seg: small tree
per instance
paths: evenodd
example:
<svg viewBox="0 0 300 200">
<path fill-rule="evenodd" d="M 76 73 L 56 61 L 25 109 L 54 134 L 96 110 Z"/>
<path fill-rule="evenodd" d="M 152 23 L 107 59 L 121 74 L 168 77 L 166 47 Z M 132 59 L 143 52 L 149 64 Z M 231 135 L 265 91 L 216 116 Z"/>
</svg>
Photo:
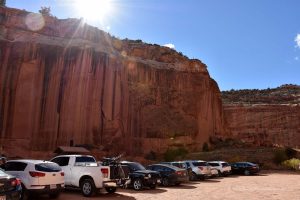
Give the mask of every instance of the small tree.
<svg viewBox="0 0 300 200">
<path fill-rule="evenodd" d="M 51 13 L 51 8 L 49 7 L 43 7 L 43 5 L 39 11 L 39 13 L 43 14 L 41 15 L 52 16 Z"/>
<path fill-rule="evenodd" d="M 0 6 L 6 6 L 6 0 L 0 0 Z"/>
</svg>

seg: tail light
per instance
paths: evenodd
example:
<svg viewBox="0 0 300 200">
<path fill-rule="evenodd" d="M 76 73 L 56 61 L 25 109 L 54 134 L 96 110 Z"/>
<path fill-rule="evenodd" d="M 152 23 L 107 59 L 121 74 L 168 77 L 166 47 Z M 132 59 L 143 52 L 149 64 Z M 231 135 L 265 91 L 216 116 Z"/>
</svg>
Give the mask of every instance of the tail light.
<svg viewBox="0 0 300 200">
<path fill-rule="evenodd" d="M 101 172 L 102 172 L 104 178 L 108 178 L 108 174 L 109 172 L 108 168 L 101 168 Z"/>
<path fill-rule="evenodd" d="M 64 172 L 59 173 L 62 175 L 60 176 L 64 176 Z"/>
<path fill-rule="evenodd" d="M 41 172 L 31 171 L 28 173 L 33 177 L 43 177 L 47 174 Z"/>
<path fill-rule="evenodd" d="M 17 178 L 13 180 L 12 179 L 11 186 L 15 187 L 16 186 L 21 185 L 21 180 Z"/>
<path fill-rule="evenodd" d="M 201 170 L 205 169 L 204 168 L 200 166 L 201 167 L 197 167 Z"/>
<path fill-rule="evenodd" d="M 180 171 L 176 171 L 177 176 L 178 175 L 181 175 L 183 173 Z"/>
</svg>

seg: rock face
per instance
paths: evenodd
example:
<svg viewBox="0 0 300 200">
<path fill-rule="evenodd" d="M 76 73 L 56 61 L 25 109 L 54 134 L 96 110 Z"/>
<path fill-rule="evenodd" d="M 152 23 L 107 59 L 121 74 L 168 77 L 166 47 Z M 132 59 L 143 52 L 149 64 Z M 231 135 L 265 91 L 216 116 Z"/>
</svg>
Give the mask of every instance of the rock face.
<svg viewBox="0 0 300 200">
<path fill-rule="evenodd" d="M 126 152 L 131 155 L 138 155 L 145 154 L 151 151 L 158 152 L 163 152 L 170 147 L 185 147 L 191 150 L 199 150 L 204 142 L 208 141 L 210 136 L 224 134 L 223 125 L 221 96 L 216 82 L 211 79 L 205 65 L 198 60 L 191 60 L 171 49 L 155 45 L 145 44 L 140 41 L 124 40 L 117 39 L 104 32 L 75 19 L 60 20 L 52 17 L 29 13 L 25 11 L 0 7 L 0 122 L 1 150 L 9 155 L 34 156 L 33 152 L 49 152 L 61 145 L 68 145 L 72 139 L 75 144 L 86 144 L 116 152 Z"/>
<path fill-rule="evenodd" d="M 262 90 L 250 90 L 228 91 L 222 93 L 225 124 L 231 134 L 231 137 L 240 139 L 248 143 L 251 143 L 255 145 L 275 145 L 296 147 L 300 147 L 300 86 L 294 85 L 284 85 L 278 88 Z"/>
</svg>

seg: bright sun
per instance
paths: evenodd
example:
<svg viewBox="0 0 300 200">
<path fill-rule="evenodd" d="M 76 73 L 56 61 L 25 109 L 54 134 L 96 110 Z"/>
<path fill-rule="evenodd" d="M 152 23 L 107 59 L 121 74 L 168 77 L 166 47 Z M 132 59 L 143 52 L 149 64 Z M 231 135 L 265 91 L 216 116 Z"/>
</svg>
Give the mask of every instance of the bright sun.
<svg viewBox="0 0 300 200">
<path fill-rule="evenodd" d="M 105 18 L 112 14 L 113 8 L 111 0 L 75 0 L 75 2 L 76 10 L 79 12 L 80 16 L 87 20 L 100 20 L 101 22 Z"/>
</svg>

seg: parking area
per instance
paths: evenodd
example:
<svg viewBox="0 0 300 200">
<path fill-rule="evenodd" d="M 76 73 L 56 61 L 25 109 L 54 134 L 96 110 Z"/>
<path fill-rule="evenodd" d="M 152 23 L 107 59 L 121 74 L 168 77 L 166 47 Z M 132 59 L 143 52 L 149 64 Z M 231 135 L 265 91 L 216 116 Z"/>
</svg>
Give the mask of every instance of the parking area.
<svg viewBox="0 0 300 200">
<path fill-rule="evenodd" d="M 295 200 L 300 199 L 300 173 L 286 172 L 263 171 L 260 175 L 246 176 L 233 176 L 210 179 L 203 181 L 190 182 L 177 187 L 159 187 L 154 190 L 146 189 L 138 192 L 131 189 L 118 189 L 117 193 L 111 194 L 102 193 L 90 199 L 113 200 L 161 200 L 168 199 L 177 200 L 186 199 L 196 200 L 200 199 L 227 200 L 239 200 L 243 199 L 254 200 L 258 199 L 263 200 L 270 199 L 274 200 L 291 199 Z M 61 195 L 58 199 L 61 200 L 67 200 L 71 199 L 74 200 L 89 199 L 84 197 L 81 195 L 80 191 L 72 190 L 68 190 Z M 50 198 L 46 196 L 37 198 L 45 200 Z"/>
</svg>

